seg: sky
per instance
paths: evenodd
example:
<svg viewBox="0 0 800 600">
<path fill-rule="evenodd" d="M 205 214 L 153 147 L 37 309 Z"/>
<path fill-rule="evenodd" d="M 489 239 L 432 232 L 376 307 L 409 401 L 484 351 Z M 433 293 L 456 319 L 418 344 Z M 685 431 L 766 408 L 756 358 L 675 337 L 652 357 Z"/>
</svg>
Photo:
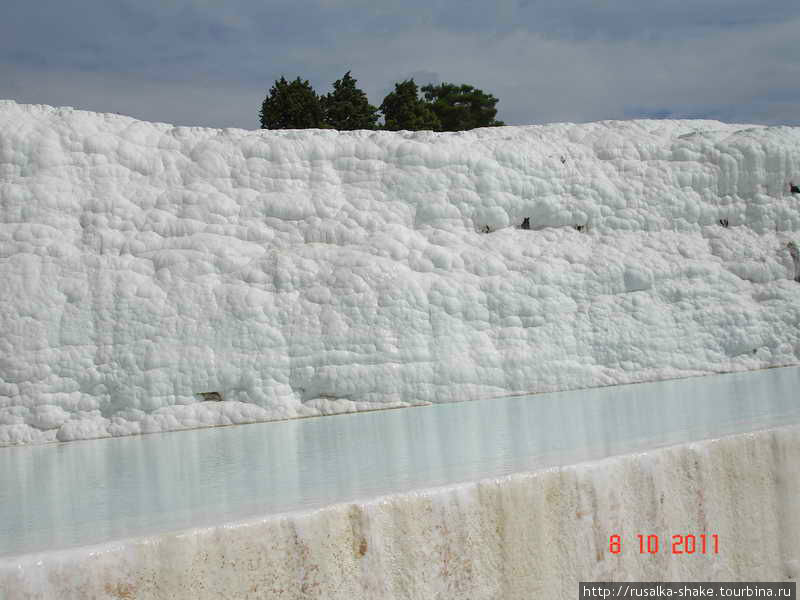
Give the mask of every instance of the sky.
<svg viewBox="0 0 800 600">
<path fill-rule="evenodd" d="M 796 0 L 479 0 L 224 0 L 11 0 L 4 3 L 0 25 L 0 98 L 130 115 L 140 119 L 194 126 L 259 128 L 259 106 L 278 77 L 307 79 L 321 95 L 349 70 L 376 107 L 397 82 L 413 77 L 417 83 L 467 83 L 499 97 L 498 118 L 511 125 L 641 118 L 706 118 L 739 123 L 800 124 L 800 3 Z"/>
</svg>

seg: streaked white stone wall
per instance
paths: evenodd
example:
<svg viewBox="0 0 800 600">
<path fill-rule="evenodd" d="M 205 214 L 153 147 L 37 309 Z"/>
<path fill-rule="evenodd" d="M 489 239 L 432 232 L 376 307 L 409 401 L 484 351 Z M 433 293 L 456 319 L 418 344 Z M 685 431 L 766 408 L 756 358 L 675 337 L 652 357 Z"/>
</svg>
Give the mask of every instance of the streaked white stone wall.
<svg viewBox="0 0 800 600">
<path fill-rule="evenodd" d="M 157 598 L 200 600 L 273 598 L 376 599 L 485 599 L 575 598 L 579 580 L 758 580 L 787 581 L 800 577 L 800 427 L 794 426 L 671 447 L 568 467 L 330 507 L 321 510 L 121 542 L 89 548 L 0 560 L 0 594 L 6 600 Z M 720 554 L 639 555 L 636 534 L 701 534 L 718 534 Z M 620 555 L 608 553 L 610 535 L 621 534 L 626 542 Z"/>
</svg>

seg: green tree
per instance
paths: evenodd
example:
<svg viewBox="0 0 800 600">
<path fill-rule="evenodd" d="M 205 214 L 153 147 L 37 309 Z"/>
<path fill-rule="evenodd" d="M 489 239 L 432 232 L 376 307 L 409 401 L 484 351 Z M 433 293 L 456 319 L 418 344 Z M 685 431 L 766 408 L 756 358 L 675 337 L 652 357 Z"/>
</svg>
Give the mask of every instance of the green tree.
<svg viewBox="0 0 800 600">
<path fill-rule="evenodd" d="M 375 129 L 378 118 L 376 107 L 370 104 L 366 95 L 362 90 L 356 87 L 357 80 L 351 77 L 349 70 L 342 79 L 338 80 L 333 84 L 334 90 L 320 99 L 325 117 L 325 124 L 337 130 Z"/>
<path fill-rule="evenodd" d="M 440 121 L 429 107 L 428 103 L 420 98 L 417 85 L 412 78 L 400 83 L 395 83 L 395 90 L 387 95 L 380 106 L 385 118 L 384 129 L 393 131 L 402 130 L 440 130 Z"/>
<path fill-rule="evenodd" d="M 447 83 L 443 83 L 437 86 L 430 84 L 420 88 L 432 111 L 441 123 L 441 131 L 461 131 L 481 127 L 501 126 L 505 124 L 495 119 L 497 112 L 495 106 L 499 100 L 493 96 L 466 84 L 458 85 Z"/>
<path fill-rule="evenodd" d="M 302 81 L 299 76 L 295 81 L 289 82 L 282 76 L 280 80 L 276 80 L 269 93 L 263 102 L 260 114 L 261 127 L 265 129 L 300 129 L 324 127 L 324 117 L 319 98 L 311 86 L 308 80 Z"/>
</svg>

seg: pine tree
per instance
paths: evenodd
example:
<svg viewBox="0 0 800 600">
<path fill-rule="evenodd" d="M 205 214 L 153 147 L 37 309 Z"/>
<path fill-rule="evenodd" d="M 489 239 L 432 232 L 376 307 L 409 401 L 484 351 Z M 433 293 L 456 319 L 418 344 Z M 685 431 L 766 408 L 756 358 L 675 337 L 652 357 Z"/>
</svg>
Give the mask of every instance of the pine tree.
<svg viewBox="0 0 800 600">
<path fill-rule="evenodd" d="M 443 83 L 437 86 L 430 84 L 420 88 L 432 111 L 436 115 L 442 125 L 440 131 L 458 131 L 467 130 L 479 127 L 502 126 L 504 122 L 495 120 L 497 112 L 495 106 L 498 101 L 493 95 L 485 93 L 481 90 L 465 84 L 459 85 Z"/>
<path fill-rule="evenodd" d="M 325 123 L 332 128 L 339 130 L 375 129 L 378 118 L 377 108 L 370 104 L 366 95 L 362 90 L 356 87 L 357 80 L 351 77 L 349 70 L 343 78 L 333 83 L 334 91 L 321 98 L 321 103 L 325 117 Z"/>
<path fill-rule="evenodd" d="M 385 118 L 385 129 L 393 131 L 402 130 L 439 130 L 440 126 L 439 120 L 425 101 L 419 98 L 417 85 L 412 78 L 395 85 L 395 90 L 387 95 L 380 106 Z"/>
<path fill-rule="evenodd" d="M 265 129 L 300 129 L 324 127 L 323 111 L 318 96 L 311 86 L 308 80 L 302 81 L 299 77 L 290 83 L 282 76 L 280 80 L 276 80 L 269 93 L 263 102 L 260 114 L 261 127 Z"/>
</svg>

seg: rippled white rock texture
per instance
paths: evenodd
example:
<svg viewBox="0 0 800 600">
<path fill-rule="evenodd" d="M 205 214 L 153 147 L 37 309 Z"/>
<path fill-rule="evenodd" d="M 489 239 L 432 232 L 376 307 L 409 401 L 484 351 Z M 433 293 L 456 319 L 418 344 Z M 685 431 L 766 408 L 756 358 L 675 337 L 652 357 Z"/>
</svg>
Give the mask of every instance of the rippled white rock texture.
<svg viewBox="0 0 800 600">
<path fill-rule="evenodd" d="M 458 133 L 213 130 L 143 122 L 121 116 L 1 101 L 0 110 L 0 445 L 121 435 L 621 383 L 799 363 L 800 348 L 800 292 L 789 242 L 800 242 L 800 195 L 791 194 L 791 183 L 800 184 L 800 128 L 739 126 L 707 121 L 640 121 L 497 128 Z"/>
<path fill-rule="evenodd" d="M 800 516 L 797 510 L 800 482 L 796 459 L 800 451 L 800 428 L 793 426 L 678 446 L 572 466 L 413 493 L 391 495 L 376 500 L 335 505 L 318 510 L 111 543 L 100 546 L 0 559 L 0 595 L 9 600 L 118 598 L 196 600 L 227 598 L 326 599 L 464 598 L 481 599 L 576 598 L 578 581 L 795 581 L 800 575 Z M 672 535 L 705 535 L 719 544 L 691 554 L 673 554 Z M 660 536 L 658 553 L 639 553 L 638 535 Z M 622 537 L 620 554 L 608 551 L 611 535 Z"/>
</svg>

